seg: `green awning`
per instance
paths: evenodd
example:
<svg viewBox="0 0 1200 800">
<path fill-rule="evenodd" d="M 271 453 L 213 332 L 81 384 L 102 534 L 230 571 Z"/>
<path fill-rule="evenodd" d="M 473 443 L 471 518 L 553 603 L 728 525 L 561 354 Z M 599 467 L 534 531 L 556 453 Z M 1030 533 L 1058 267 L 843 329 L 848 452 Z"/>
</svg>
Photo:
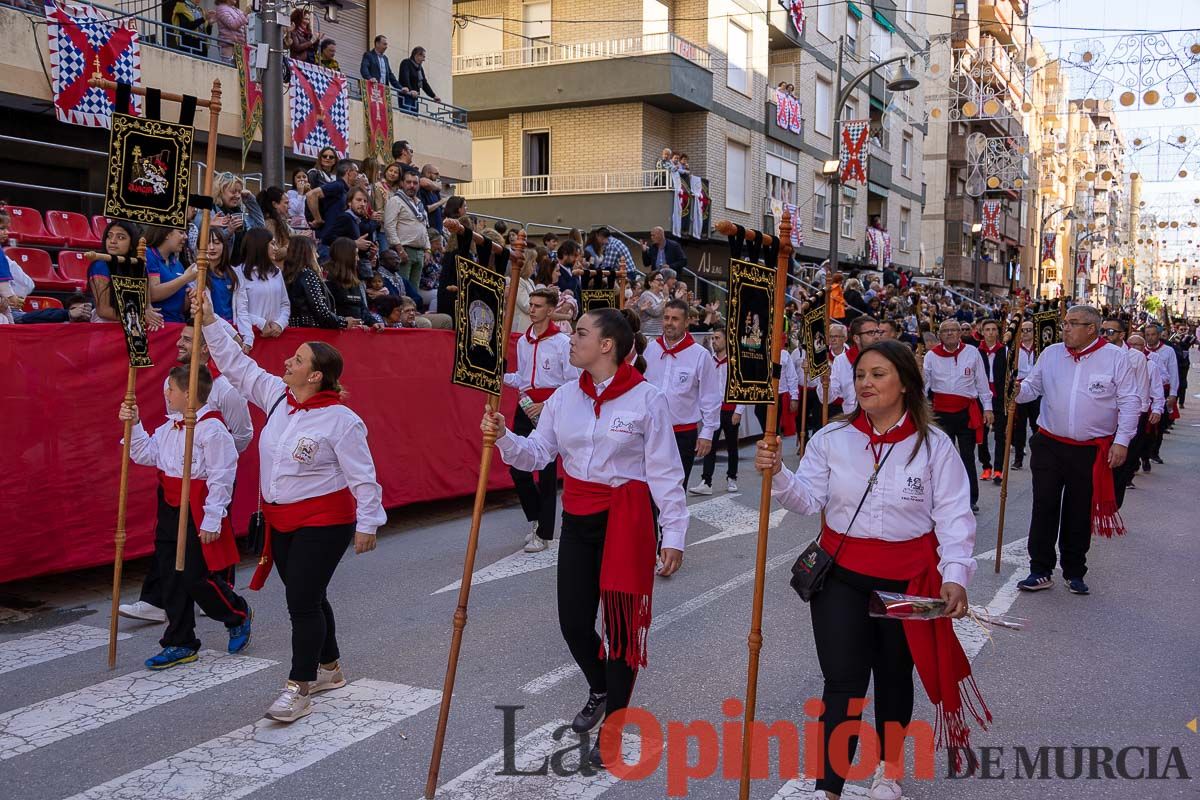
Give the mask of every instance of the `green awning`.
<svg viewBox="0 0 1200 800">
<path fill-rule="evenodd" d="M 894 25 L 879 11 L 875 11 L 873 15 L 874 20 L 891 33 L 896 33 L 897 31 Z"/>
<path fill-rule="evenodd" d="M 858 20 L 862 20 L 864 15 L 862 11 L 858 8 L 856 4 L 852 2 L 847 2 L 847 6 L 850 13 L 855 16 Z"/>
</svg>

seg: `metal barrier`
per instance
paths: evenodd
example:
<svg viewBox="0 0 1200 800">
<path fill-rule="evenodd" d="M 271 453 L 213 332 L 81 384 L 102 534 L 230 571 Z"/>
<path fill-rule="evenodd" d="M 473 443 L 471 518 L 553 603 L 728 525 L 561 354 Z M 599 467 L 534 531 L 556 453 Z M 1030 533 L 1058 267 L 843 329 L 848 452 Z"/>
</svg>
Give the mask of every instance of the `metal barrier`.
<svg viewBox="0 0 1200 800">
<path fill-rule="evenodd" d="M 34 185 L 4 180 L 0 180 L 0 186 L 9 187 L 33 191 L 42 191 L 65 194 L 76 196 L 92 198 L 104 199 L 104 195 L 99 193 L 41 185 Z"/>
</svg>

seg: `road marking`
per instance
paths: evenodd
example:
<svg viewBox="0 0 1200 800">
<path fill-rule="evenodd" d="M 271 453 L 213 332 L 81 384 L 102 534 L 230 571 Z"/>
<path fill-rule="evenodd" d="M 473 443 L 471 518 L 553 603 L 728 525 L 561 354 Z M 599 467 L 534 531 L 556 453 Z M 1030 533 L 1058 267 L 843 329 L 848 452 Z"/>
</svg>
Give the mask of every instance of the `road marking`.
<svg viewBox="0 0 1200 800">
<path fill-rule="evenodd" d="M 275 665 L 276 661 L 223 654 L 205 649 L 197 662 L 158 672 L 140 670 L 72 692 L 0 714 L 0 760 L 10 759 L 56 742 L 97 728 Z"/>
<path fill-rule="evenodd" d="M 147 798 L 169 798 L 173 800 L 231 800 L 242 797 L 378 733 L 440 702 L 440 691 L 365 679 L 314 698 L 312 714 L 288 725 L 264 719 L 84 791 L 69 800 L 143 800 Z"/>
<path fill-rule="evenodd" d="M 1019 561 L 1028 556 L 1027 540 L 1027 536 L 1022 537 L 1007 543 L 1002 547 L 1002 563 L 1011 562 L 1014 558 Z M 992 561 L 995 557 L 995 547 L 974 556 L 977 561 Z"/>
<path fill-rule="evenodd" d="M 811 779 L 790 780 L 773 796 L 771 800 L 808 800 L 812 797 L 815 790 L 815 781 Z M 846 784 L 840 797 L 849 800 L 870 800 L 870 793 L 866 788 L 850 784 Z M 901 800 L 911 800 L 906 796 L 902 796 Z"/>
<path fill-rule="evenodd" d="M 751 569 L 661 614 L 655 614 L 650 630 L 652 632 L 666 627 L 754 580 L 755 571 Z M 521 691 L 532 694 L 541 694 L 579 671 L 574 661 L 560 666 L 522 686 Z M 805 548 L 806 544 L 790 549 L 768 560 L 766 566 L 768 572 L 780 566 L 794 561 Z"/>
<path fill-rule="evenodd" d="M 0 643 L 0 675 L 9 672 L 103 646 L 108 644 L 108 630 L 80 624 L 70 624 L 24 637 Z M 130 633 L 118 633 L 118 640 L 132 638 Z"/>
<path fill-rule="evenodd" d="M 579 737 L 569 729 L 569 723 L 563 719 L 543 725 L 522 737 L 514 745 L 514 764 L 517 770 L 526 772 L 539 769 L 548 757 L 557 752 L 576 746 L 576 751 L 563 759 L 562 771 L 572 771 L 563 777 L 550 768 L 545 775 L 527 775 L 499 774 L 505 767 L 504 750 L 500 751 L 440 787 L 435 794 L 441 800 L 474 800 L 478 798 L 505 798 L 509 800 L 595 800 L 620 780 L 606 770 L 587 776 L 575 771 L 579 764 Z M 634 764 L 639 758 L 640 738 L 632 734 L 625 734 L 622 739 L 622 752 L 625 763 Z M 563 730 L 557 741 L 553 736 Z"/>
</svg>

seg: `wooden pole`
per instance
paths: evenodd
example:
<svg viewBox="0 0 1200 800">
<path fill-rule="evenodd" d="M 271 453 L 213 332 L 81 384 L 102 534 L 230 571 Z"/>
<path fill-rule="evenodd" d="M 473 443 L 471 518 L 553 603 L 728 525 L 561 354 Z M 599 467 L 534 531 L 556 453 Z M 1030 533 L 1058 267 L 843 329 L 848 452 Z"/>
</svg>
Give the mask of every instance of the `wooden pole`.
<svg viewBox="0 0 1200 800">
<path fill-rule="evenodd" d="M 626 301 L 625 295 L 628 279 L 628 265 L 623 255 L 619 261 L 618 288 L 617 309 L 624 309 Z"/>
<path fill-rule="evenodd" d="M 808 396 L 808 384 L 807 371 L 809 366 L 806 361 L 804 373 L 804 383 L 800 390 L 801 392 L 801 408 L 800 423 L 798 426 L 798 443 L 797 452 L 798 456 L 803 457 L 806 444 L 806 431 Z"/>
<path fill-rule="evenodd" d="M 755 715 L 760 650 L 762 645 L 762 622 L 770 512 L 772 475 L 763 472 L 761 479 L 759 517 L 751 627 L 748 639 L 749 656 L 744 718 L 741 778 L 739 800 L 748 800 L 750 788 L 750 774 L 753 726 Z M 779 380 L 778 370 L 780 366 L 784 332 L 784 313 L 788 268 L 791 252 L 790 238 L 791 214 L 785 211 L 780 228 L 781 241 L 776 263 L 774 305 L 772 317 L 772 339 L 771 362 L 773 367 L 771 401 L 767 409 L 764 439 L 776 452 L 781 447 L 778 432 L 779 405 L 775 400 L 778 394 Z"/>
<path fill-rule="evenodd" d="M 453 631 L 445 676 L 437 725 L 424 796 L 428 800 L 433 800 L 436 791 L 450 708 L 463 635 L 467 620 L 467 610 L 480 528 L 495 440 L 492 436 L 483 434 L 479 473 L 457 604 L 453 617 Z M 514 243 L 510 260 L 510 274 L 505 300 L 503 333 L 500 344 L 500 362 L 504 362 L 508 349 L 516 301 L 516 292 L 526 248 L 526 234 L 522 229 Z M 500 397 L 488 395 L 487 410 L 493 412 L 499 409 Z"/>
</svg>

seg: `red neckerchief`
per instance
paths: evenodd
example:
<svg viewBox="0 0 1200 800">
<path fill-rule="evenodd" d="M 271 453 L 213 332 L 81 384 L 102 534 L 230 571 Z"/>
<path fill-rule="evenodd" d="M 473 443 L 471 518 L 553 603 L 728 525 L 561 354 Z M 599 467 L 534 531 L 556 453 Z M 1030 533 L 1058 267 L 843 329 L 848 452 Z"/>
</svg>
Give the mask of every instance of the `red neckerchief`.
<svg viewBox="0 0 1200 800">
<path fill-rule="evenodd" d="M 859 347 L 851 345 L 845 350 L 845 354 L 850 363 L 853 365 L 856 361 L 860 353 Z"/>
<path fill-rule="evenodd" d="M 286 397 L 290 408 L 289 415 L 293 414 L 297 411 L 306 411 L 341 404 L 341 397 L 339 392 L 332 390 L 326 390 L 320 391 L 304 402 L 298 402 L 289 389 Z"/>
<path fill-rule="evenodd" d="M 534 335 L 532 324 L 527 330 L 525 336 L 526 340 L 531 344 L 536 344 L 543 340 L 559 333 L 560 329 L 552 320 L 548 325 L 545 331 L 539 335 Z"/>
<path fill-rule="evenodd" d="M 219 410 L 211 409 L 196 420 L 196 424 L 208 419 L 216 419 L 227 427 L 223 416 Z M 179 430 L 185 428 L 185 423 L 183 419 L 173 420 L 173 430 Z"/>
<path fill-rule="evenodd" d="M 1164 346 L 1163 341 L 1162 343 L 1161 338 L 1157 345 L 1158 346 L 1150 347 L 1148 344 L 1147 347 L 1148 351 L 1152 352 L 1156 352 Z"/>
<path fill-rule="evenodd" d="M 952 352 L 948 351 L 943 344 L 939 343 L 929 351 L 941 357 L 953 358 L 957 364 L 957 355 L 962 352 L 964 347 L 960 342 L 960 346 L 956 351 Z"/>
<path fill-rule="evenodd" d="M 728 359 L 727 357 L 723 358 L 719 358 L 719 359 L 714 356 L 716 364 L 718 367 L 727 363 Z"/>
<path fill-rule="evenodd" d="M 1080 351 L 1075 351 L 1068 347 L 1066 349 L 1069 355 L 1073 358 L 1075 362 L 1079 362 L 1083 357 L 1095 352 L 1102 348 L 1107 342 L 1102 338 L 1098 338 L 1092 344 Z"/>
<path fill-rule="evenodd" d="M 1024 344 L 1020 345 L 1020 349 L 1025 352 L 1031 354 L 1035 353 L 1035 347 L 1026 347 Z"/>
<path fill-rule="evenodd" d="M 673 347 L 668 347 L 665 338 L 660 335 L 657 340 L 664 353 L 659 358 L 664 358 L 668 355 L 676 359 L 678 353 L 695 343 L 694 339 L 689 331 L 687 332 L 677 345 Z"/>
<path fill-rule="evenodd" d="M 853 427 L 868 436 L 868 446 L 872 451 L 877 466 L 883 454 L 883 444 L 896 444 L 915 434 L 917 430 L 910 416 L 906 414 L 901 422 L 882 434 L 876 432 L 866 413 L 862 412 L 855 415 L 851 423 Z"/>
<path fill-rule="evenodd" d="M 991 355 L 999 351 L 1003 346 L 1002 342 L 997 342 L 994 346 L 990 347 L 985 343 L 981 343 L 979 346 L 981 353 L 987 355 Z"/>
<path fill-rule="evenodd" d="M 626 393 L 645 380 L 641 374 L 627 363 L 622 363 L 602 395 L 598 395 L 596 389 L 594 381 L 590 373 L 584 370 L 579 380 L 581 390 L 593 400 L 594 410 L 596 417 L 600 416 L 601 407 L 605 402 L 613 400 Z"/>
</svg>

